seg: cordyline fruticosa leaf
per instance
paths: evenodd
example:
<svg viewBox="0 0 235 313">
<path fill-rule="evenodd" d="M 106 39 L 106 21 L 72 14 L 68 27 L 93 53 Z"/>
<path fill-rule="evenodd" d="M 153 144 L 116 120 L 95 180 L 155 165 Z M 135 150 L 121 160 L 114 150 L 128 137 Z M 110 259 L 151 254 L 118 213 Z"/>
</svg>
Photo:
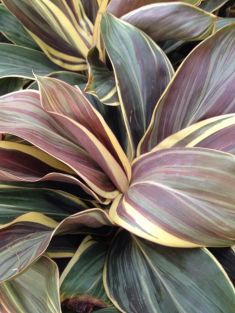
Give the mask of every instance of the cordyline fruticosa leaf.
<svg viewBox="0 0 235 313">
<path fill-rule="evenodd" d="M 231 25 L 222 29 L 212 36 L 204 41 L 195 48 L 184 61 L 178 70 L 156 106 L 148 129 L 139 146 L 139 152 L 144 152 L 148 151 L 161 141 L 170 135 L 196 122 L 211 117 L 235 112 L 235 91 L 234 87 L 235 79 L 235 61 L 234 57 L 235 49 L 235 26 Z"/>
<path fill-rule="evenodd" d="M 111 0 L 109 5 L 108 7 L 108 11 L 118 17 L 120 17 L 129 12 L 146 5 L 156 3 L 161 3 L 168 2 L 170 1 L 164 0 L 135 0 L 129 1 L 121 0 L 117 1 L 115 0 Z M 200 4 L 201 0 L 182 0 L 182 2 L 183 2 L 195 5 Z M 172 0 L 171 2 L 177 2 L 176 0 Z"/>
<path fill-rule="evenodd" d="M 105 226 L 113 226 L 107 214 L 102 209 L 88 209 L 75 214 L 71 215 L 59 223 L 53 219 L 41 213 L 28 213 L 21 215 L 8 224 L 0 226 L 0 236 L 1 240 L 0 247 L 0 281 L 3 282 L 17 275 L 24 270 L 42 255 L 48 247 L 53 236 L 65 234 L 94 233 L 96 229 Z M 37 210 L 50 215 L 45 210 L 45 202 L 40 209 L 40 202 L 37 207 Z M 50 212 L 49 204 L 46 209 Z"/>
<path fill-rule="evenodd" d="M 2 313 L 9 313 L 7 312 L 16 313 L 25 312 L 46 313 L 44 312 L 53 313 L 61 313 L 59 294 L 59 273 L 56 264 L 48 258 L 42 257 L 26 271 L 12 280 L 1 284 L 0 287 L 0 309 Z"/>
<path fill-rule="evenodd" d="M 186 4 L 188 3 L 172 2 L 174 3 L 157 3 L 141 7 L 123 16 L 122 20 L 126 21 L 142 30 L 151 37 L 154 41 L 177 40 L 200 40 L 212 33 L 216 19 L 216 17 L 191 5 Z"/>
<path fill-rule="evenodd" d="M 220 265 L 208 250 L 204 249 L 177 249 L 158 246 L 133 236 L 121 232 L 116 237 L 108 254 L 104 274 L 104 279 L 106 290 L 110 298 L 122 312 L 130 312 L 137 313 L 141 312 L 152 313 L 176 313 L 185 312 L 200 313 L 204 312 L 213 313 L 222 313 L 220 312 L 233 313 L 235 304 L 234 289 L 226 274 Z"/>
<path fill-rule="evenodd" d="M 135 149 L 139 141 L 147 129 L 154 107 L 157 101 L 169 82 L 173 74 L 173 69 L 167 57 L 164 53 L 148 36 L 129 24 L 121 21 L 109 14 L 104 14 L 101 24 L 101 32 L 105 47 L 113 66 L 120 103 L 131 147 L 130 157 L 133 157 Z"/>
<path fill-rule="evenodd" d="M 86 65 L 85 58 L 92 44 L 92 37 L 93 25 L 86 15 L 84 10 L 80 1 L 73 0 L 69 1 L 32 0 L 30 2 L 26 0 L 21 1 L 11 0 L 4 0 L 4 3 L 11 12 L 21 21 L 35 41 L 53 62 L 69 70 L 77 71 L 86 69 Z"/>
</svg>

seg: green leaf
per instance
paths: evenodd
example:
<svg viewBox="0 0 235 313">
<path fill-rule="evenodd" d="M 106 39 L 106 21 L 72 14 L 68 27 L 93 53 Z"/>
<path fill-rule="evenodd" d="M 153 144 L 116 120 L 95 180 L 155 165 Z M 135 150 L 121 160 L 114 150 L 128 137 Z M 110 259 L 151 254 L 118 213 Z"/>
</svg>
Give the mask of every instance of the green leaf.
<svg viewBox="0 0 235 313">
<path fill-rule="evenodd" d="M 19 78 L 14 78 L 10 77 L 8 78 L 4 78 L 0 79 L 0 96 L 1 96 L 8 93 L 22 89 L 23 85 L 24 84 L 23 79 Z"/>
<path fill-rule="evenodd" d="M 52 63 L 42 52 L 28 48 L 10 44 L 0 43 L 0 78 L 5 77 L 20 77 L 24 78 L 35 79 L 34 74 L 41 75 L 46 75 L 52 72 L 60 70 L 60 68 Z"/>
<path fill-rule="evenodd" d="M 143 153 L 149 151 L 158 143 L 170 135 L 199 121 L 212 117 L 235 112 L 235 90 L 234 86 L 235 82 L 235 25 L 230 25 L 220 30 L 197 46 L 186 58 L 181 65 L 156 106 L 152 118 L 151 123 L 147 131 L 138 148 L 138 153 Z"/>
<path fill-rule="evenodd" d="M 176 249 L 159 246 L 130 235 L 124 232 L 120 232 L 113 243 L 108 255 L 105 267 L 104 276 L 105 286 L 109 296 L 113 303 L 123 312 L 128 312 L 137 313 L 141 312 L 150 313 L 177 313 L 181 312 L 200 313 L 204 312 L 209 313 L 233 313 L 235 305 L 235 291 L 224 270 L 208 250 L 204 249 Z"/>
<path fill-rule="evenodd" d="M 120 103 L 128 135 L 132 149 L 130 153 L 130 159 L 135 154 L 134 150 L 147 128 L 151 118 L 152 112 L 159 98 L 173 75 L 173 70 L 171 64 L 162 50 L 146 35 L 133 26 L 118 19 L 108 14 L 104 14 L 101 24 L 101 31 L 105 46 L 112 63 L 116 81 Z"/>
<path fill-rule="evenodd" d="M 39 49 L 37 45 L 31 38 L 20 22 L 16 19 L 16 17 L 9 12 L 3 5 L 0 5 L 0 32 L 4 33 L 4 34 L 9 40 L 18 45 L 34 49 Z"/>
<path fill-rule="evenodd" d="M 79 311 L 79 308 L 88 311 L 95 308 L 104 308 L 111 305 L 105 292 L 103 285 L 103 268 L 108 247 L 107 244 L 94 240 L 89 236 L 84 239 L 79 248 L 63 272 L 60 280 L 61 284 L 61 296 L 62 306 L 75 311 Z"/>
<path fill-rule="evenodd" d="M 201 4 L 200 3 L 200 8 L 201 8 L 206 11 L 212 12 L 217 10 L 229 1 L 230 0 L 203 0 Z"/>
<path fill-rule="evenodd" d="M 135 161 L 132 168 L 132 180 L 129 188 L 118 204 L 111 207 L 110 216 L 115 223 L 141 237 L 163 245 L 175 247 L 188 247 L 209 246 L 220 247 L 233 245 L 235 241 L 235 196 L 234 192 L 235 176 L 235 157 L 230 154 L 210 149 L 200 148 L 171 148 L 151 152 L 142 156 Z"/>
<path fill-rule="evenodd" d="M 1 312 L 22 313 L 27 313 L 31 312 L 38 313 L 61 313 L 59 294 L 59 283 L 58 285 L 59 275 L 58 268 L 54 262 L 48 258 L 42 257 L 26 271 L 10 281 L 0 284 L 0 308 Z"/>
<path fill-rule="evenodd" d="M 108 67 L 104 63 L 99 60 L 99 52 L 95 47 L 89 51 L 87 59 L 89 68 L 89 80 L 86 87 L 85 91 L 98 97 L 98 98 L 102 103 L 113 106 L 117 106 L 120 104 L 117 92 L 117 89 L 115 81 L 114 73 L 108 69 Z"/>
<path fill-rule="evenodd" d="M 173 3 L 158 3 L 142 7 L 127 14 L 122 17 L 123 20 L 135 26 L 143 31 L 155 41 L 176 40 L 200 40 L 205 38 L 213 32 L 216 20 L 216 16 L 213 15 L 201 10 L 194 6 L 179 2 Z"/>
</svg>

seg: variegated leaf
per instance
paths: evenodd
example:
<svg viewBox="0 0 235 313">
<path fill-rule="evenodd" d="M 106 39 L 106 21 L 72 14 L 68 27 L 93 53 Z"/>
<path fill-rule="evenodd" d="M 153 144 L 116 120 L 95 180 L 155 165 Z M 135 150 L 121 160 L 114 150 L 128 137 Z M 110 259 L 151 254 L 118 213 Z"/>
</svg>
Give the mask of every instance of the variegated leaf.
<svg viewBox="0 0 235 313">
<path fill-rule="evenodd" d="M 51 78 L 38 78 L 41 96 L 41 101 L 44 108 L 65 130 L 65 135 L 70 135 L 70 139 L 80 146 L 84 148 L 89 154 L 98 164 L 104 171 L 117 188 L 123 192 L 126 190 L 131 173 L 130 165 L 128 160 L 117 139 L 101 115 L 90 103 L 83 93 L 79 88 L 75 88 L 61 81 Z"/>
<path fill-rule="evenodd" d="M 39 213 L 33 212 L 21 215 L 8 224 L 0 226 L 0 282 L 8 280 L 14 277 L 27 268 L 45 252 L 49 245 L 53 236 L 66 234 L 95 233 L 96 230 L 108 226 L 109 229 L 112 224 L 107 214 L 102 209 L 89 209 L 69 216 L 59 223 L 47 216 Z"/>
<path fill-rule="evenodd" d="M 77 71 L 86 69 L 86 65 L 85 58 L 92 43 L 92 35 L 91 35 L 93 26 L 87 17 L 80 1 L 73 0 L 71 1 L 65 0 L 67 1 L 33 0 L 30 2 L 27 0 L 20 1 L 14 0 L 4 0 L 3 2 L 7 7 L 22 23 L 36 42 L 51 60 L 58 65 L 69 70 Z"/>
<path fill-rule="evenodd" d="M 118 17 L 120 17 L 127 13 L 146 5 L 155 3 L 168 2 L 170 1 L 168 0 L 133 0 L 129 1 L 123 0 L 116 1 L 118 0 L 111 0 L 109 5 L 108 7 L 108 11 Z M 200 4 L 201 0 L 183 0 L 181 1 L 187 3 L 191 4 L 196 5 Z M 171 2 L 175 2 L 179 0 L 171 0 Z"/>
<path fill-rule="evenodd" d="M 156 151 L 160 149 L 163 149 L 175 147 L 200 147 L 213 149 L 230 153 L 235 155 L 235 114 L 228 114 L 204 120 L 200 122 L 194 124 L 168 137 L 157 145 L 152 151 Z"/>
<path fill-rule="evenodd" d="M 0 284 L 0 307 L 1 313 L 26 313 L 30 312 L 39 313 L 61 313 L 59 293 L 59 273 L 56 264 L 48 258 L 42 257 L 25 272 L 10 281 Z"/>
<path fill-rule="evenodd" d="M 34 49 L 38 49 L 38 47 L 28 34 L 27 32 L 22 25 L 16 18 L 16 17 L 9 12 L 3 5 L 0 5 L 0 32 L 2 32 L 9 40 L 18 45 L 31 48 Z"/>
<path fill-rule="evenodd" d="M 70 167 L 87 185 L 100 196 L 105 198 L 114 197 L 117 193 L 116 189 L 107 176 L 100 168 L 95 160 L 90 157 L 86 151 L 76 144 L 71 139 L 67 139 L 67 135 L 70 130 L 65 131 L 64 127 L 71 125 L 71 128 L 75 123 L 68 118 L 61 115 L 60 116 L 65 119 L 67 124 L 62 127 L 51 114 L 41 107 L 39 95 L 36 91 L 26 91 L 18 92 L 2 96 L 0 100 L 0 108 L 1 112 L 0 121 L 0 133 L 9 133 L 18 136 L 34 145 Z"/>
<path fill-rule="evenodd" d="M 138 153 L 142 153 L 150 150 L 158 143 L 170 135 L 197 122 L 211 117 L 235 112 L 235 90 L 234 86 L 235 82 L 235 24 L 222 29 L 196 47 L 183 62 L 166 90 L 156 106 L 152 118 L 150 125 L 138 148 Z"/>
<path fill-rule="evenodd" d="M 42 52 L 32 49 L 20 46 L 4 43 L 0 43 L 0 78 L 7 77 L 20 77 L 24 78 L 35 79 L 34 74 L 39 75 L 47 75 L 52 72 L 60 70 L 60 68 L 51 62 Z"/>
<path fill-rule="evenodd" d="M 120 200 L 111 207 L 110 215 L 114 222 L 141 237 L 163 245 L 175 247 L 220 246 L 231 246 L 235 241 L 235 196 L 233 187 L 235 183 L 235 159 L 233 155 L 209 149 L 197 148 L 173 148 L 155 151 L 144 155 L 135 161 L 133 167 L 132 181 L 128 190 Z"/>
<path fill-rule="evenodd" d="M 173 69 L 169 61 L 163 51 L 146 35 L 133 26 L 118 19 L 108 14 L 104 14 L 101 24 L 101 31 L 106 50 L 111 60 L 113 66 L 120 103 L 128 135 L 132 148 L 129 154 L 131 159 L 135 152 L 134 150 L 148 126 L 154 108 L 157 101 L 167 85 L 173 74 Z"/>
<path fill-rule="evenodd" d="M 76 311 L 83 310 L 86 312 L 95 308 L 104 308 L 112 305 L 111 304 L 105 292 L 103 284 L 103 269 L 106 255 L 108 248 L 107 244 L 95 240 L 88 235 L 83 241 L 75 254 L 66 267 L 60 279 L 60 290 L 61 294 L 62 308 L 67 308 Z"/>
<path fill-rule="evenodd" d="M 128 312 L 137 313 L 141 312 L 152 313 L 178 313 L 182 312 L 199 313 L 205 312 L 210 313 L 233 313 L 235 305 L 235 291 L 231 282 L 222 267 L 208 250 L 204 249 L 181 249 L 162 247 L 121 231 L 117 236 L 113 243 L 108 255 L 104 273 L 104 278 L 106 290 L 113 303 L 123 312 L 130 313 Z"/>
<path fill-rule="evenodd" d="M 173 2 L 168 3 L 158 3 L 144 6 L 127 14 L 122 17 L 123 20 L 135 26 L 143 31 L 155 41 L 176 40 L 200 40 L 211 34 L 214 29 L 214 25 L 216 21 L 216 16 L 205 12 L 192 5 L 188 5 L 187 3 Z"/>
<path fill-rule="evenodd" d="M 108 69 L 108 67 L 104 63 L 99 60 L 99 54 L 97 49 L 95 47 L 89 51 L 87 60 L 89 69 L 89 79 L 85 91 L 97 97 L 103 103 L 107 105 L 116 106 L 120 105 L 115 80 L 114 73 Z"/>
</svg>

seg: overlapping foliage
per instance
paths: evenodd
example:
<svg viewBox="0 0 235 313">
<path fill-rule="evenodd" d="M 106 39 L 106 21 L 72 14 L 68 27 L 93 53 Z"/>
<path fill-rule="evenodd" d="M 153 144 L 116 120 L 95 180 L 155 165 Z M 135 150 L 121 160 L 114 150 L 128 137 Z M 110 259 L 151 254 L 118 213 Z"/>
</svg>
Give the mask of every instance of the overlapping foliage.
<svg viewBox="0 0 235 313">
<path fill-rule="evenodd" d="M 0 239 L 0 311 L 4 313 L 89 313 L 93 312 L 162 313 L 233 313 L 235 305 L 234 273 L 235 215 L 235 23 L 231 17 L 220 16 L 220 10 L 230 6 L 230 1 L 142 1 L 36 0 L 31 1 L 4 0 L 0 8 L 0 30 L 4 36 L 0 46 Z"/>
</svg>

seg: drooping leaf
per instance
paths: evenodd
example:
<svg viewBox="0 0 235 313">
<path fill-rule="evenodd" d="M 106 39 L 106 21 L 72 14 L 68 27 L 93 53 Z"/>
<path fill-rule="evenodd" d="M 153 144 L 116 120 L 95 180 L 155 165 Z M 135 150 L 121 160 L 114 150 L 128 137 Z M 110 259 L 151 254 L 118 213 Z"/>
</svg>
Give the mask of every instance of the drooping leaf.
<svg viewBox="0 0 235 313">
<path fill-rule="evenodd" d="M 104 211 L 100 209 L 89 209 L 69 216 L 59 223 L 45 215 L 33 212 L 22 215 L 17 218 L 8 224 L 0 226 L 0 282 L 2 282 L 10 279 L 17 275 L 27 268 L 45 252 L 49 245 L 53 236 L 56 235 L 70 234 L 91 233 L 105 226 L 112 226 L 110 219 Z"/>
<path fill-rule="evenodd" d="M 217 10 L 229 1 L 230 0 L 203 0 L 201 4 L 200 3 L 200 8 L 201 8 L 206 11 L 212 12 Z"/>
<path fill-rule="evenodd" d="M 87 312 L 96 308 L 104 308 L 111 305 L 103 286 L 103 268 L 108 247 L 107 244 L 94 240 L 89 236 L 84 239 L 76 253 L 66 267 L 60 279 L 60 285 L 62 306 L 79 313 L 79 309 Z"/>
<path fill-rule="evenodd" d="M 137 313 L 141 312 L 152 313 L 178 313 L 183 312 L 200 313 L 204 312 L 211 313 L 233 313 L 235 304 L 235 292 L 230 280 L 220 265 L 208 250 L 204 249 L 180 249 L 164 247 L 154 244 L 121 231 L 113 243 L 107 258 L 104 275 L 105 286 L 109 296 L 113 303 L 123 312 L 128 312 Z"/>
<path fill-rule="evenodd" d="M 235 112 L 235 90 L 234 86 L 235 80 L 235 24 L 222 29 L 196 47 L 182 63 L 175 76 L 159 101 L 154 111 L 150 126 L 147 131 L 138 148 L 138 152 L 145 152 L 150 150 L 158 143 L 170 135 L 201 120 L 211 117 Z"/>
<path fill-rule="evenodd" d="M 0 309 L 2 313 L 9 313 L 7 312 L 16 313 L 25 312 L 44 313 L 61 313 L 59 294 L 59 273 L 56 264 L 48 258 L 42 257 L 25 272 L 10 281 L 0 284 Z"/>
<path fill-rule="evenodd" d="M 91 34 L 93 25 L 92 24 L 87 17 L 80 1 L 73 0 L 71 1 L 66 1 L 34 0 L 30 2 L 26 0 L 21 1 L 13 0 L 4 0 L 3 2 L 7 7 L 23 24 L 40 47 L 53 62 L 66 69 L 76 71 L 86 69 L 86 65 L 85 58 L 92 43 L 92 38 Z"/>
<path fill-rule="evenodd" d="M 146 5 L 155 3 L 168 2 L 170 1 L 168 0 L 133 0 L 129 1 L 123 0 L 116 1 L 118 0 L 111 0 L 109 5 L 108 7 L 108 11 L 118 17 L 120 17 L 127 13 Z M 183 2 L 195 5 L 199 4 L 202 1 L 198 0 L 182 0 L 182 2 Z M 176 0 L 171 0 L 171 2 L 174 2 L 178 0 Z"/>
<path fill-rule="evenodd" d="M 7 77 L 20 77 L 24 78 L 35 79 L 34 74 L 41 75 L 46 75 L 52 72 L 60 70 L 60 68 L 51 62 L 42 52 L 32 49 L 11 44 L 1 43 L 0 46 L 0 78 Z"/>
<path fill-rule="evenodd" d="M 168 246 L 177 247 L 218 246 L 231 246 L 235 241 L 235 196 L 233 187 L 235 182 L 235 157 L 231 154 L 203 148 L 173 148 L 162 150 L 154 151 L 144 155 L 134 162 L 132 176 L 132 181 L 128 190 L 118 204 L 111 208 L 110 215 L 114 222 L 139 236 L 154 242 Z"/>
<path fill-rule="evenodd" d="M 123 16 L 122 20 L 130 23 L 143 31 L 155 41 L 176 40 L 200 40 L 213 33 L 216 17 L 197 8 L 197 7 L 183 3 L 177 2 L 173 3 L 158 3 L 141 7 Z"/>
<path fill-rule="evenodd" d="M 16 18 L 16 17 L 9 12 L 3 5 L 0 5 L 0 32 L 4 33 L 4 34 L 9 40 L 18 45 L 31 48 L 34 49 L 38 49 L 38 47 L 28 34 L 27 32 L 22 25 Z"/>
<path fill-rule="evenodd" d="M 65 131 L 61 126 L 53 117 L 53 116 L 41 107 L 38 92 L 27 90 L 2 96 L 0 100 L 0 108 L 1 112 L 0 121 L 0 133 L 9 133 L 18 136 L 34 145 L 68 166 L 82 178 L 81 185 L 85 183 L 94 191 L 101 196 L 113 198 L 117 192 L 109 179 L 94 160 L 89 156 L 85 150 L 67 138 L 67 134 L 70 130 Z M 71 125 L 73 126 L 72 122 L 69 121 Z"/>
<path fill-rule="evenodd" d="M 164 53 L 148 36 L 129 24 L 117 19 L 109 14 L 104 15 L 101 24 L 101 31 L 106 50 L 112 62 L 114 72 L 122 111 L 132 149 L 129 157 L 133 157 L 135 148 L 148 126 L 154 108 L 157 101 L 161 95 L 169 81 L 173 73 L 172 66 Z"/>
</svg>

